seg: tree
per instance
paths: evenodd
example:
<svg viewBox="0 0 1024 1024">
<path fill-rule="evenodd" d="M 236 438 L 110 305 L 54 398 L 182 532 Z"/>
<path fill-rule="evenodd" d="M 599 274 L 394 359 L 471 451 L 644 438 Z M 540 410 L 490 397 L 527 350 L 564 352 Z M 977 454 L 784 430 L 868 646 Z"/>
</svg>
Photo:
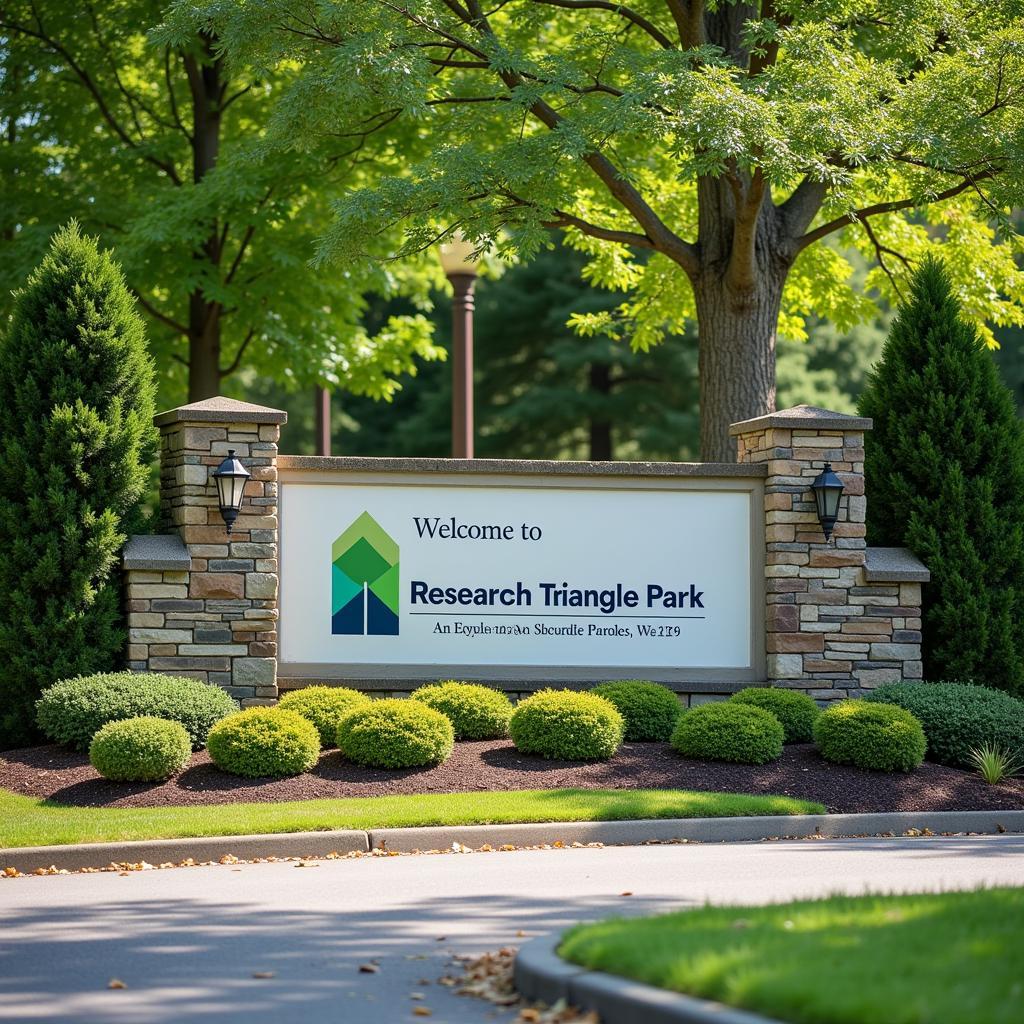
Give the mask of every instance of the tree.
<svg viewBox="0 0 1024 1024">
<path fill-rule="evenodd" d="M 142 525 L 141 498 L 145 493 L 155 447 L 153 366 L 146 348 L 144 326 L 116 262 L 73 224 L 55 236 L 49 253 L 16 297 L 13 314 L 0 344 L 0 558 L 0 674 L 4 688 L 0 719 L 0 747 L 28 741 L 33 734 L 34 702 L 42 687 L 62 678 L 113 668 L 123 655 L 120 576 L 116 557 L 128 534 Z"/>
<path fill-rule="evenodd" d="M 933 679 L 972 680 L 1018 693 L 1024 688 L 1024 432 L 1011 396 L 973 325 L 963 316 L 948 274 L 937 260 L 927 260 L 913 280 L 907 302 L 901 307 L 860 403 L 861 414 L 874 418 L 874 428 L 867 436 L 865 468 L 869 493 L 868 536 L 870 544 L 907 546 L 931 569 L 932 581 L 924 587 L 923 647 L 926 676 Z"/>
<path fill-rule="evenodd" d="M 625 320 L 633 345 L 644 348 L 696 318 L 700 341 L 701 441 L 705 459 L 731 458 L 728 423 L 769 411 L 775 399 L 774 351 L 777 332 L 796 334 L 811 311 L 845 329 L 873 315 L 872 302 L 848 286 L 849 263 L 820 241 L 837 232 L 879 261 L 867 284 L 893 298 L 913 261 L 940 243 L 971 319 L 1020 323 L 1024 280 L 1014 264 L 1006 211 L 1022 196 L 1021 121 L 1024 28 L 1016 4 L 1006 0 L 973 7 L 904 0 L 762 0 L 759 4 L 714 0 L 510 0 L 486 7 L 477 0 L 331 0 L 311 7 L 302 0 L 270 0 L 246 5 L 175 0 L 170 32 L 212 31 L 235 61 L 262 68 L 292 61 L 305 67 L 289 102 L 288 134 L 301 141 L 351 124 L 385 133 L 410 120 L 435 142 L 430 156 L 345 197 L 321 253 L 348 264 L 386 250 L 391 228 L 406 229 L 399 256 L 420 251 L 445 231 L 457 229 L 480 243 L 532 256 L 556 227 L 591 257 L 590 281 L 631 292 L 617 310 L 578 318 L 584 332 L 621 332 Z"/>
<path fill-rule="evenodd" d="M 0 166 L 5 199 L 0 220 L 0 315 L 9 311 L 6 296 L 40 258 L 54 227 L 73 215 L 113 248 L 148 319 L 167 397 L 177 400 L 186 375 L 189 401 L 221 393 L 233 374 L 247 367 L 297 386 L 320 384 L 383 397 L 393 393 L 395 376 L 434 354 L 425 320 L 415 312 L 386 323 L 373 339 L 360 324 L 368 293 L 423 295 L 426 279 L 421 267 L 346 269 L 343 273 L 317 275 L 308 268 L 317 236 L 330 217 L 331 202 L 360 181 L 363 141 L 359 134 L 315 140 L 301 150 L 267 153 L 261 140 L 288 76 L 286 69 L 242 81 L 227 68 L 210 34 L 196 31 L 176 46 L 150 44 L 145 33 L 160 19 L 160 0 L 121 0 L 106 4 L 87 3 L 71 12 L 63 0 L 0 0 Z M 397 157 L 376 153 L 380 168 L 396 167 Z"/>
</svg>

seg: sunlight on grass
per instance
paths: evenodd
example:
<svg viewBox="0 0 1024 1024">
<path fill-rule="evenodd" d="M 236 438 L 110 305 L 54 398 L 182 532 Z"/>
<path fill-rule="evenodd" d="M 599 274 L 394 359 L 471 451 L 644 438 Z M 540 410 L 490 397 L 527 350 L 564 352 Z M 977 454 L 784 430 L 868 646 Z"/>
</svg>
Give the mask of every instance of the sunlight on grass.
<svg viewBox="0 0 1024 1024">
<path fill-rule="evenodd" d="M 785 797 L 664 790 L 583 790 L 578 789 L 410 795 L 265 803 L 239 803 L 191 807 L 113 808 L 73 807 L 0 790 L 0 846 L 6 847 L 165 838 L 408 826 L 530 822 L 622 820 L 644 818 L 681 818 L 824 813 L 823 805 Z"/>
<path fill-rule="evenodd" d="M 975 892 L 903 896 L 838 897 L 764 907 L 707 908 L 643 919 L 616 919 L 576 927 L 567 934 L 559 953 L 575 963 L 754 1011 L 795 1024 L 926 1024 L 937 1020 L 949 1024 L 1018 1024 L 1024 995 L 1024 889 L 994 889 Z"/>
</svg>

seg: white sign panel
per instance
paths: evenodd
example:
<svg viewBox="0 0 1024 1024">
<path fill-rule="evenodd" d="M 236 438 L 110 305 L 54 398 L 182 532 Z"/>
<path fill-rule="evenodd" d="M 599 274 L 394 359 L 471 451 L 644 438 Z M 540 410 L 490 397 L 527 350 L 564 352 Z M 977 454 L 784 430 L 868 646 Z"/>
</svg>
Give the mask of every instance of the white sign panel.
<svg viewBox="0 0 1024 1024">
<path fill-rule="evenodd" d="M 408 676 L 413 665 L 429 676 L 431 665 L 455 674 L 460 666 L 600 668 L 605 675 L 617 668 L 740 670 L 752 668 L 751 522 L 753 494 L 749 489 L 681 489 L 571 486 L 339 483 L 283 482 L 281 509 L 281 661 L 287 665 L 345 667 L 338 675 Z"/>
</svg>

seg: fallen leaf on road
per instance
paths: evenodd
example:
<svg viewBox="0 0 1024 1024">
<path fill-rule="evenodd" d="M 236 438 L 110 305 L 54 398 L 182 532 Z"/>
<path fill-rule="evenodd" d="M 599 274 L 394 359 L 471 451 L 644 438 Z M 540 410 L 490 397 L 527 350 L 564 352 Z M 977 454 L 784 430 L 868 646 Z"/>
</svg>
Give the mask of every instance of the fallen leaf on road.
<svg viewBox="0 0 1024 1024">
<path fill-rule="evenodd" d="M 630 891 L 625 891 L 621 893 L 620 892 L 620 896 L 626 897 L 627 896 L 632 896 L 634 892 Z"/>
<path fill-rule="evenodd" d="M 116 978 L 112 978 L 108 983 L 108 989 L 126 989 L 127 987 L 125 983 L 121 980 Z"/>
<path fill-rule="evenodd" d="M 413 1008 L 413 1015 L 423 1017 L 432 1016 L 432 1011 L 428 1007 L 422 1006 L 417 1006 Z"/>
<path fill-rule="evenodd" d="M 369 963 L 359 964 L 358 970 L 362 973 L 379 973 L 379 967 L 375 964 Z"/>
<path fill-rule="evenodd" d="M 256 979 L 270 979 L 275 977 L 275 972 L 271 971 L 260 971 L 256 972 L 253 972 L 252 977 Z"/>
</svg>

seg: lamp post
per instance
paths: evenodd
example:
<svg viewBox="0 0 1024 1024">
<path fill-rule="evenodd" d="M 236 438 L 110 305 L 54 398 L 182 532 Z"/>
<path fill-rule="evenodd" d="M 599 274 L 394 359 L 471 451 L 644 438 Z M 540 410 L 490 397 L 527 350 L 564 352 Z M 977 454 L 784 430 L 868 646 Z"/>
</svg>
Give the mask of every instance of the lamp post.
<svg viewBox="0 0 1024 1024">
<path fill-rule="evenodd" d="M 838 518 L 840 499 L 844 490 L 842 482 L 833 471 L 830 463 L 826 462 L 822 471 L 811 484 L 814 495 L 818 517 L 827 543 Z"/>
<path fill-rule="evenodd" d="M 212 474 L 217 486 L 220 511 L 226 525 L 227 533 L 231 533 L 233 525 L 237 518 L 242 502 L 246 481 L 250 478 L 250 474 L 235 456 L 235 450 L 231 449 L 227 456 Z"/>
<path fill-rule="evenodd" d="M 475 245 L 458 233 L 453 233 L 439 248 L 440 261 L 445 274 L 453 287 L 452 314 L 453 363 L 452 402 L 452 457 L 471 459 L 474 455 L 473 332 L 474 292 L 478 261 L 472 258 Z"/>
</svg>

